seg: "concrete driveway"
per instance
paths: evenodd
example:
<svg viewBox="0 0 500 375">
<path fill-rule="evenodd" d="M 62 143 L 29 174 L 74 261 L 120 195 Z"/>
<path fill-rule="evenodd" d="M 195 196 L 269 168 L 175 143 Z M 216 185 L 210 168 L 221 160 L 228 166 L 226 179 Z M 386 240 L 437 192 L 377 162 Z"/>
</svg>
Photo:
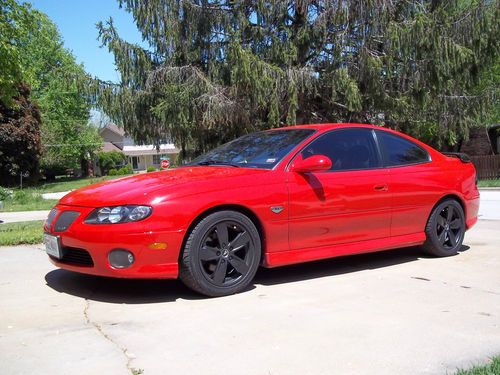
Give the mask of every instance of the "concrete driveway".
<svg viewBox="0 0 500 375">
<path fill-rule="evenodd" d="M 445 374 L 486 361 L 488 357 L 500 352 L 500 222 L 483 220 L 467 234 L 464 249 L 457 256 L 437 259 L 425 257 L 415 248 L 341 258 L 259 272 L 251 290 L 238 295 L 215 299 L 202 298 L 188 290 L 178 281 L 115 280 L 76 274 L 54 268 L 48 261 L 40 246 L 0 247 L 0 372 L 6 374 L 129 374 L 134 370 L 143 370 L 145 374 L 315 374 Z"/>
</svg>

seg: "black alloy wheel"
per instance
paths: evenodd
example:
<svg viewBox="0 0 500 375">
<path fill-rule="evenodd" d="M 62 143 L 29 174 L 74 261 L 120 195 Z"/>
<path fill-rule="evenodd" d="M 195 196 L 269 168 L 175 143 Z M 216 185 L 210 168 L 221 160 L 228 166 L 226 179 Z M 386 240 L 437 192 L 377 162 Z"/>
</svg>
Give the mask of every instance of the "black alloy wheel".
<svg viewBox="0 0 500 375">
<path fill-rule="evenodd" d="M 426 231 L 427 239 L 423 247 L 430 254 L 438 256 L 448 256 L 456 254 L 463 242 L 466 228 L 463 208 L 455 199 L 447 199 L 438 205 L 432 212 L 427 224 Z"/>
<path fill-rule="evenodd" d="M 250 259 L 253 255 L 255 246 L 248 232 L 240 224 L 233 221 L 221 221 L 210 228 L 202 241 L 202 246 L 200 250 L 199 257 L 200 266 L 205 277 L 215 285 L 221 287 L 233 285 L 248 273 L 250 267 L 248 263 Z"/>
<path fill-rule="evenodd" d="M 192 230 L 186 242 L 180 264 L 180 275 L 182 280 L 187 286 L 196 291 L 209 296 L 221 296 L 236 293 L 244 289 L 252 280 L 260 263 L 261 245 L 259 234 L 254 224 L 247 216 L 235 211 L 220 211 L 206 217 Z"/>
</svg>

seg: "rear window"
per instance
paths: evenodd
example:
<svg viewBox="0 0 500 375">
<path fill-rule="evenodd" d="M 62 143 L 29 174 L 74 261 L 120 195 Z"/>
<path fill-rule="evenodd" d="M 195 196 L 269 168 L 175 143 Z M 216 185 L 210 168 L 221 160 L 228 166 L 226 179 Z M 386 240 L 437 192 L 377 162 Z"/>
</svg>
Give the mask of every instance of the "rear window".
<svg viewBox="0 0 500 375">
<path fill-rule="evenodd" d="M 411 141 L 394 134 L 382 131 L 377 131 L 377 138 L 382 149 L 383 158 L 385 166 L 398 166 L 424 163 L 430 161 L 430 156 L 427 151 L 418 145 Z"/>
</svg>

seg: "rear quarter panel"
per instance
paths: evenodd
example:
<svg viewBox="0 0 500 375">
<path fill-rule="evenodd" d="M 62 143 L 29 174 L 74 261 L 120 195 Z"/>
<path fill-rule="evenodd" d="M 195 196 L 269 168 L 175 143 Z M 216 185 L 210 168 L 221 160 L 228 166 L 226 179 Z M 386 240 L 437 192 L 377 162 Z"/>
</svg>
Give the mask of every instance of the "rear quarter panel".
<svg viewBox="0 0 500 375">
<path fill-rule="evenodd" d="M 477 213 L 479 205 L 479 194 L 475 182 L 475 170 L 472 163 L 463 163 L 459 159 L 445 156 L 421 142 L 417 142 L 430 152 L 432 162 L 390 169 L 390 185 L 393 196 L 393 210 L 391 230 L 391 235 L 395 236 L 423 232 L 433 208 L 441 200 L 447 196 L 454 196 L 458 198 L 464 208 L 468 228 L 477 220 Z"/>
<path fill-rule="evenodd" d="M 449 176 L 452 190 L 455 194 L 461 198 L 465 213 L 467 228 L 469 228 L 476 223 L 479 207 L 479 202 L 480 194 L 476 184 L 476 171 L 472 163 L 463 163 L 457 158 L 443 156 L 441 163 L 442 168 L 447 171 Z"/>
</svg>

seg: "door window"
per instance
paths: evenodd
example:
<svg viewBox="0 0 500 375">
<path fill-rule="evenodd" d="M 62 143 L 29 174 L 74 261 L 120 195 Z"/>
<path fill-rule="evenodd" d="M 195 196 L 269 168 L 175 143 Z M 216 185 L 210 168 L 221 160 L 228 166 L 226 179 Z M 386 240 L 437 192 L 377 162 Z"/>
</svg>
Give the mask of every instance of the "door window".
<svg viewBox="0 0 500 375">
<path fill-rule="evenodd" d="M 407 165 L 422 163 L 430 161 L 430 157 L 427 151 L 418 145 L 411 141 L 394 134 L 383 131 L 377 131 L 376 133 L 381 147 L 384 160 L 384 165 L 388 167 Z"/>
<path fill-rule="evenodd" d="M 336 171 L 371 169 L 380 167 L 381 165 L 373 133 L 371 129 L 359 128 L 345 129 L 335 130 L 325 134 L 312 141 L 301 153 L 303 160 L 314 155 L 324 155 L 330 158 L 332 162 L 332 166 L 331 170 Z"/>
</svg>

